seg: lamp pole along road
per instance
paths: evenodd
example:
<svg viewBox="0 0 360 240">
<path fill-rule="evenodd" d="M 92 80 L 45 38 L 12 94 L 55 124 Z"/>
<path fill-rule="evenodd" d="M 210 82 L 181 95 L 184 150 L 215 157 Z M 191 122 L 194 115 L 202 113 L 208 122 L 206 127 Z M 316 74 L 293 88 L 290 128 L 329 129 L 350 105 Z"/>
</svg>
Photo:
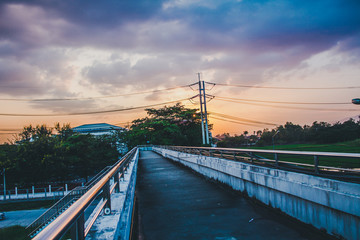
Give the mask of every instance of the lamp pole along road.
<svg viewBox="0 0 360 240">
<path fill-rule="evenodd" d="M 276 132 L 272 137 L 273 149 L 274 151 L 275 149 L 275 140 L 274 142 L 275 137 L 280 131 L 279 130 L 277 131 Z"/>
<path fill-rule="evenodd" d="M 204 81 L 201 81 L 201 77 L 199 72 L 198 74 L 199 94 L 200 102 L 201 118 L 202 136 L 203 144 L 209 144 L 209 135 L 208 124 L 207 113 L 206 100 L 205 85 Z"/>
</svg>

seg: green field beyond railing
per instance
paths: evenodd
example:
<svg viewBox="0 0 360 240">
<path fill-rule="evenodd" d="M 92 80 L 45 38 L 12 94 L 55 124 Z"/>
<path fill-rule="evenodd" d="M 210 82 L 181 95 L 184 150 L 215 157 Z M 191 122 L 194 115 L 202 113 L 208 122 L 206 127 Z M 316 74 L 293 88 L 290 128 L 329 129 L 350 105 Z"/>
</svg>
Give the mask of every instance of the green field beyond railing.
<svg viewBox="0 0 360 240">
<path fill-rule="evenodd" d="M 275 146 L 275 150 L 301 151 L 331 152 L 346 153 L 360 153 L 360 139 L 357 140 L 345 142 L 330 144 L 300 144 L 278 145 Z M 321 165 L 332 167 L 343 168 L 356 168 L 360 169 L 360 160 L 356 158 L 349 158 L 327 157 L 321 157 Z M 312 157 L 306 156 L 298 156 L 289 155 L 285 155 L 280 156 L 282 161 L 287 161 L 297 163 L 301 163 L 312 164 L 314 160 Z M 251 149 L 273 150 L 273 146 L 267 146 L 265 147 L 251 147 Z M 273 158 L 273 154 L 264 154 L 264 157 Z"/>
<path fill-rule="evenodd" d="M 304 151 L 282 150 L 271 150 L 246 148 L 242 149 L 232 148 L 191 147 L 177 146 L 160 146 L 160 147 L 176 151 L 213 157 L 217 157 L 237 161 L 247 162 L 252 164 L 281 169 L 291 171 L 300 172 L 348 181 L 360 182 L 360 153 L 325 152 L 323 151 Z"/>
<path fill-rule="evenodd" d="M 279 145 L 271 146 L 273 145 L 262 147 L 251 147 L 251 148 L 255 149 L 272 150 L 274 146 L 276 150 L 283 150 L 304 151 L 310 151 L 327 152 L 331 152 L 352 153 L 360 153 L 360 139 L 355 140 L 351 141 L 337 143 L 327 144 L 295 144 Z"/>
</svg>

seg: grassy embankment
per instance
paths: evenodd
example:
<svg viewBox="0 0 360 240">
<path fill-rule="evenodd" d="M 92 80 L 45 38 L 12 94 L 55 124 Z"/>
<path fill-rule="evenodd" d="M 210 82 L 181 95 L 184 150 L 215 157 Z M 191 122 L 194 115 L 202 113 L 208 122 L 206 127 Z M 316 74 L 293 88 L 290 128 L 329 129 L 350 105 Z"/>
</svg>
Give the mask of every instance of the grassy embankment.
<svg viewBox="0 0 360 240">
<path fill-rule="evenodd" d="M 18 226 L 11 226 L 13 227 L 1 228 L 0 231 L 0 240 L 19 240 L 30 239 L 27 235 L 29 234 L 25 228 L 26 227 Z"/>
<path fill-rule="evenodd" d="M 41 201 L 27 201 L 15 202 L 1 203 L 0 201 L 0 212 L 14 211 L 19 210 L 27 210 L 44 208 L 48 208 L 52 206 L 57 200 L 43 200 Z"/>
<path fill-rule="evenodd" d="M 53 200 L 46 200 L 42 201 L 34 201 L 16 202 L 4 203 L 0 203 L 0 212 L 14 211 L 19 210 L 28 210 L 33 209 L 48 208 L 54 204 L 56 202 Z M 10 226 L 12 227 L 0 228 L 0 240 L 7 240 L 9 239 L 14 240 L 19 240 L 30 239 L 28 236 L 28 231 L 24 228 L 26 227 L 18 226 Z"/>
<path fill-rule="evenodd" d="M 325 152 L 355 153 L 360 153 L 360 139 L 357 140 L 339 143 L 329 144 L 302 144 L 280 145 L 276 145 L 274 150 L 281 150 L 302 151 Z M 323 166 L 327 166 L 349 168 L 360 168 L 360 158 L 350 158 L 328 157 L 319 157 L 319 165 Z M 278 155 L 279 161 L 283 161 L 303 163 L 313 164 L 315 159 L 311 156 L 307 157 L 307 156 L 282 155 Z M 253 147 L 256 149 L 272 150 L 274 146 L 267 146 L 265 147 Z M 271 154 L 261 154 L 261 156 L 271 159 L 275 157 Z"/>
</svg>

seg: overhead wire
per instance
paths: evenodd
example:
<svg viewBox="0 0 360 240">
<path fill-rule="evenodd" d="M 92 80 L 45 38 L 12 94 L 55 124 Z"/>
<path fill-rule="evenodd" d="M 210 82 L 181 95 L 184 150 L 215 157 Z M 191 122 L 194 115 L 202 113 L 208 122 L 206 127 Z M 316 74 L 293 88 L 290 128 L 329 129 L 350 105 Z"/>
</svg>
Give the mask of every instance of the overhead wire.
<svg viewBox="0 0 360 240">
<path fill-rule="evenodd" d="M 0 131 L 20 131 L 23 129 L 0 129 Z"/>
<path fill-rule="evenodd" d="M 330 108 L 332 109 L 320 108 L 311 108 L 299 107 L 281 106 L 266 104 L 257 103 L 249 102 L 243 102 L 236 100 L 231 100 L 219 98 L 216 98 L 215 96 L 214 100 L 218 100 L 228 102 L 244 104 L 251 105 L 261 106 L 265 107 L 280 108 L 287 109 L 300 110 L 304 110 L 323 111 L 360 111 L 357 109 L 336 109 Z"/>
<path fill-rule="evenodd" d="M 104 96 L 90 97 L 67 98 L 49 98 L 45 99 L 40 98 L 36 99 L 32 99 L 14 98 L 0 98 L 1 101 L 20 101 L 33 102 L 52 101 L 68 101 L 85 100 L 89 100 L 102 99 L 119 97 L 137 95 L 153 93 L 158 93 L 160 92 L 173 90 L 183 88 L 189 87 L 192 85 L 190 84 L 187 85 L 179 86 L 163 89 L 138 92 L 129 93 L 113 95 Z"/>
<path fill-rule="evenodd" d="M 270 86 L 266 86 L 250 85 L 232 84 L 220 83 L 206 82 L 206 83 L 215 85 L 220 86 L 238 87 L 243 88 L 255 88 L 274 89 L 293 90 L 330 90 L 349 89 L 359 89 L 360 87 L 360 86 L 356 86 L 338 87 L 286 87 Z"/>
<path fill-rule="evenodd" d="M 265 125 L 271 125 L 275 126 L 279 124 L 266 122 L 261 121 L 246 119 L 247 118 L 242 118 L 225 114 L 213 112 L 209 112 L 209 113 L 211 116 L 214 115 L 219 117 L 226 118 L 233 120 L 247 122 L 256 124 Z"/>
<path fill-rule="evenodd" d="M 32 117 L 47 116 L 64 116 L 83 115 L 99 114 L 108 113 L 113 113 L 132 110 L 138 109 L 142 109 L 146 108 L 151 107 L 168 104 L 173 103 L 181 102 L 187 100 L 189 100 L 189 98 L 184 98 L 186 99 L 182 99 L 171 101 L 155 104 L 127 108 L 117 109 L 107 110 L 99 111 L 95 111 L 75 113 L 62 113 L 56 114 L 58 113 L 52 114 L 18 114 L 4 113 L 0 113 L 0 116 L 22 117 L 28 116 Z"/>
<path fill-rule="evenodd" d="M 224 119 L 212 116 L 211 118 L 214 119 L 222 121 L 224 121 L 238 124 L 243 125 L 255 126 L 256 127 L 262 126 L 264 125 L 256 124 L 248 123 L 237 121 L 226 119 Z"/>
<path fill-rule="evenodd" d="M 217 95 L 213 95 L 211 96 L 223 99 L 234 100 L 240 101 L 253 102 L 269 103 L 284 104 L 289 104 L 306 105 L 350 105 L 353 103 L 349 102 L 293 102 L 275 101 L 262 100 L 248 99 L 235 98 L 216 96 Z"/>
</svg>

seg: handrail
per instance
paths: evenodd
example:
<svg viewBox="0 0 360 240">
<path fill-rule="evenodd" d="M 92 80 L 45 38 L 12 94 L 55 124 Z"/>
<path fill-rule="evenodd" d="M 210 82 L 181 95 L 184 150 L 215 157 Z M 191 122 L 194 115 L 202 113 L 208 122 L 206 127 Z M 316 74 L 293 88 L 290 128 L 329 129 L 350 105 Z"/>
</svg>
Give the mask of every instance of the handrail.
<svg viewBox="0 0 360 240">
<path fill-rule="evenodd" d="M 137 151 L 136 147 L 129 152 L 110 170 L 102 178 L 65 211 L 32 239 L 38 240 L 59 239 L 69 230 L 73 223 L 75 223 L 81 215 L 83 215 L 85 210 L 98 195 L 102 191 L 104 187 L 110 180 L 119 170 L 122 171 L 123 164 L 127 162 L 133 155 Z"/>
<path fill-rule="evenodd" d="M 89 186 L 93 185 L 93 183 L 98 181 L 98 179 L 102 177 L 109 169 L 110 167 L 111 169 L 111 166 L 107 166 L 104 168 L 93 177 L 92 178 L 92 179 L 85 184 L 85 186 Z"/>
<path fill-rule="evenodd" d="M 67 194 L 57 201 L 52 207 L 47 210 L 40 216 L 36 219 L 29 225 L 25 228 L 30 231 L 29 237 L 30 236 L 34 234 L 41 228 L 45 225 L 53 218 L 60 214 L 61 212 L 72 204 L 74 200 L 79 198 L 82 195 L 96 183 L 112 166 L 107 166 L 98 173 L 88 182 L 82 187 L 77 187 L 72 190 Z"/>
<path fill-rule="evenodd" d="M 93 218 L 91 219 L 90 223 L 86 227 L 84 233 L 85 237 L 88 234 L 91 228 L 95 222 L 97 218 L 100 214 L 105 205 L 106 205 L 108 201 L 107 199 L 103 201 L 95 213 Z"/>
<path fill-rule="evenodd" d="M 212 150 L 223 151 L 239 152 L 258 153 L 269 153 L 276 154 L 274 153 L 282 154 L 297 155 L 318 156 L 338 157 L 359 158 L 360 158 L 360 153 L 348 153 L 328 152 L 324 152 L 302 151 L 297 151 L 277 150 L 273 150 L 251 149 L 243 149 L 233 148 L 203 147 L 199 147 L 179 146 L 158 146 L 161 147 L 166 148 L 170 147 L 173 148 L 194 149 Z"/>
<path fill-rule="evenodd" d="M 36 232 L 39 229 L 48 221 L 54 217 L 55 217 L 69 205 L 72 201 L 85 192 L 85 190 L 83 189 L 79 189 L 79 187 L 76 188 L 72 190 L 67 194 L 56 202 L 52 207 L 47 210 L 40 216 L 36 219 L 29 225 L 25 228 L 30 231 L 30 236 Z"/>
<path fill-rule="evenodd" d="M 208 147 L 175 146 L 154 146 L 157 147 L 199 155 L 205 154 L 209 156 L 213 156 L 220 155 L 221 157 L 225 157 L 238 161 L 239 159 L 248 160 L 253 164 L 257 163 L 260 164 L 266 164 L 278 168 L 283 168 L 289 170 L 314 174 L 313 172 L 309 172 L 309 168 L 313 168 L 315 173 L 318 174 L 335 178 L 347 179 L 351 181 L 360 181 L 360 160 L 359 163 L 359 168 L 345 168 L 329 166 L 324 166 L 319 164 L 320 162 L 319 157 L 356 158 L 360 159 L 360 153 L 348 153 L 326 152 L 304 151 L 269 150 L 255 149 L 222 148 Z M 313 157 L 313 163 L 311 164 L 307 163 L 284 161 L 279 160 L 279 155 L 288 155 L 309 156 Z M 270 159 L 259 156 L 258 154 L 274 154 L 274 159 Z"/>
</svg>

